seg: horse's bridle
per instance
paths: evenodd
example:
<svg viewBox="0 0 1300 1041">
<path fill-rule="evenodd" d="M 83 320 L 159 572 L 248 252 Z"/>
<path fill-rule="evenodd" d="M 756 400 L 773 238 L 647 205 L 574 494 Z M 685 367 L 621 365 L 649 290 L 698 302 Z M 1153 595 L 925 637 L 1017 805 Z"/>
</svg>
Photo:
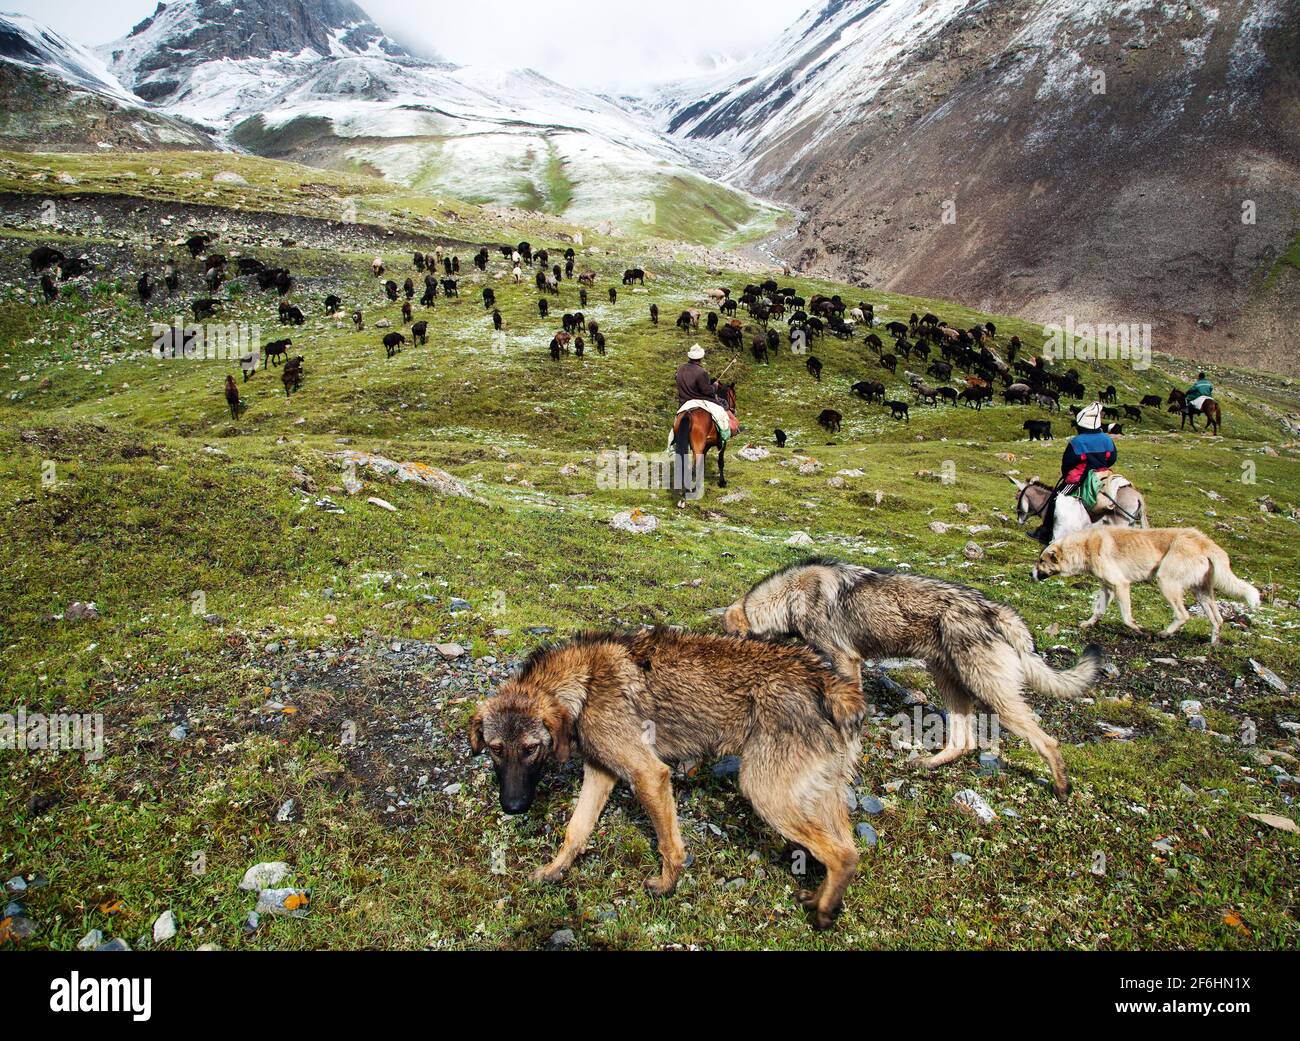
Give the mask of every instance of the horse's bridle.
<svg viewBox="0 0 1300 1041">
<path fill-rule="evenodd" d="M 1043 517 L 1051 501 L 1051 496 L 1050 494 L 1041 507 L 1031 512 L 1025 512 L 1022 508 L 1024 497 L 1029 489 L 1036 486 L 1049 490 L 1048 486 L 1040 482 L 1034 481 L 1030 481 L 1025 483 L 1024 487 L 1020 489 L 1017 500 L 1016 507 L 1018 517 L 1024 511 L 1026 517 L 1035 516 L 1041 518 Z"/>
</svg>

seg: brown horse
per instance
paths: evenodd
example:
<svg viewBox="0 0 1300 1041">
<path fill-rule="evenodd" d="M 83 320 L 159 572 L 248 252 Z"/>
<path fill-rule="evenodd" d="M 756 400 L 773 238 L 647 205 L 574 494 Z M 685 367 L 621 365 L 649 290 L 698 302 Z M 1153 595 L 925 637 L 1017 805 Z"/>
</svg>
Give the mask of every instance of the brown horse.
<svg viewBox="0 0 1300 1041">
<path fill-rule="evenodd" d="M 1218 435 L 1221 425 L 1221 409 L 1213 398 L 1205 398 L 1198 410 L 1188 405 L 1185 392 L 1174 388 L 1170 393 L 1166 403 L 1170 406 L 1169 411 L 1181 415 L 1180 431 L 1190 422 L 1193 431 L 1197 430 L 1195 420 L 1199 413 L 1207 418 L 1207 430 Z"/>
<path fill-rule="evenodd" d="M 710 448 L 717 447 L 718 453 L 719 487 L 726 488 L 725 459 L 726 443 L 722 441 L 712 416 L 706 409 L 696 408 L 676 416 L 673 429 L 673 451 L 677 461 L 676 472 L 680 485 L 677 506 L 684 508 L 688 498 L 699 498 L 703 492 L 702 486 L 697 488 L 695 482 L 703 483 L 705 459 Z M 736 407 L 735 383 L 721 387 L 727 408 L 734 414 Z M 690 466 L 685 465 L 685 458 L 689 454 Z"/>
</svg>

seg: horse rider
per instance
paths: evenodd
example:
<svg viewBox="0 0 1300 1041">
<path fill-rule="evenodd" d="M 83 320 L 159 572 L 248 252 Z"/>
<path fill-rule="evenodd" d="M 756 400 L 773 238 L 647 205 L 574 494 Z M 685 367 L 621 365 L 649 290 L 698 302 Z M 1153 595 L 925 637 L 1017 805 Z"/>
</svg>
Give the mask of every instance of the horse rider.
<svg viewBox="0 0 1300 1041">
<path fill-rule="evenodd" d="M 702 364 L 705 354 L 705 349 L 696 343 L 689 351 L 687 356 L 688 360 L 677 369 L 675 379 L 679 408 L 691 400 L 700 399 L 720 404 L 725 407 L 726 403 L 720 393 L 716 381 L 712 380 Z"/>
<path fill-rule="evenodd" d="M 1187 390 L 1185 397 L 1185 402 L 1188 408 L 1194 411 L 1200 411 L 1204 401 L 1213 397 L 1213 388 L 1204 371 L 1198 374 L 1196 382 Z"/>
<path fill-rule="evenodd" d="M 1042 542 L 1049 543 L 1054 525 L 1057 494 L 1080 494 L 1089 474 L 1110 470 L 1117 458 L 1117 449 L 1112 437 L 1101 430 L 1103 405 L 1098 401 L 1087 406 L 1076 415 L 1074 424 L 1078 432 L 1069 440 L 1062 458 L 1061 477 L 1043 515 L 1043 524 L 1034 535 Z M 1087 495 L 1081 495 L 1088 506 Z"/>
</svg>

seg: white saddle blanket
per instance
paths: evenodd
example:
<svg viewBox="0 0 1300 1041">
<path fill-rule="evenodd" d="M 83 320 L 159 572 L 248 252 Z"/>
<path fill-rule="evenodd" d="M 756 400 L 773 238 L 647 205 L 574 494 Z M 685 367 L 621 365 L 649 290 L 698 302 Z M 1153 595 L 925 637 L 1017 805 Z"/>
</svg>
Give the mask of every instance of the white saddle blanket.
<svg viewBox="0 0 1300 1041">
<path fill-rule="evenodd" d="M 704 409 L 709 412 L 720 430 L 730 431 L 730 420 L 726 408 L 714 402 L 703 399 L 691 399 L 679 408 L 678 415 L 697 409 Z"/>
</svg>

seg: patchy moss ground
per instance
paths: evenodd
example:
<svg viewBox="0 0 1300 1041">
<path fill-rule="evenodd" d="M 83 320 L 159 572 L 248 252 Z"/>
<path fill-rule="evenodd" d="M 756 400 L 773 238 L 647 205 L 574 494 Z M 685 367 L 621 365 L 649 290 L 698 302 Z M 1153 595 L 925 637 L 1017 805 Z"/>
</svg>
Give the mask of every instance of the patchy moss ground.
<svg viewBox="0 0 1300 1041">
<path fill-rule="evenodd" d="M 877 831 L 836 932 L 816 937 L 793 905 L 790 858 L 711 763 L 678 780 L 678 802 L 694 862 L 677 897 L 656 902 L 640 886 L 655 861 L 647 821 L 625 790 L 614 797 L 588 854 L 562 888 L 534 890 L 526 875 L 552 852 L 578 783 L 573 767 L 554 775 L 530 816 L 503 818 L 484 762 L 469 759 L 461 731 L 473 703 L 540 634 L 661 622 L 700 627 L 755 578 L 804 554 L 784 541 L 805 530 L 820 552 L 958 578 L 1018 607 L 1059 665 L 1078 651 L 1092 590 L 1087 581 L 1030 583 L 1033 548 L 1012 520 L 1008 472 L 1053 474 L 1064 442 L 1027 444 L 1020 426 L 1038 410 L 914 408 L 908 425 L 848 394 L 853 381 L 885 377 L 862 342 L 816 341 L 825 370 L 819 385 L 786 350 L 769 366 L 734 363 L 744 430 L 729 454 L 729 487 L 680 512 L 660 493 L 599 487 L 597 457 L 605 450 L 659 451 L 673 410 L 671 373 L 691 341 L 671 321 L 708 284 L 741 285 L 753 275 L 642 260 L 628 248 L 583 257 L 601 276 L 586 311 L 609 337 L 609 356 L 550 362 L 532 287 L 474 273 L 462 249 L 461 297 L 429 312 L 430 344 L 385 360 L 375 320 L 401 321 L 367 272 L 371 252 L 303 236 L 295 245 L 235 243 L 245 213 L 325 216 L 344 191 L 400 242 L 419 231 L 485 241 L 557 242 L 564 226 L 541 219 L 509 228 L 476 207 L 395 196 L 380 181 L 244 159 L 248 188 L 213 185 L 208 157 L 1 157 L 0 190 L 29 196 L 0 237 L 0 512 L 0 659 L 9 707 L 103 712 L 109 737 L 106 758 L 90 765 L 71 755 L 0 753 L 0 876 L 37 872 L 50 882 L 25 904 L 39 928 L 29 945 L 69 948 L 92 926 L 136 944 L 162 909 L 177 911 L 183 947 L 536 947 L 567 926 L 584 946 L 1295 948 L 1299 843 L 1245 814 L 1296 816 L 1288 781 L 1297 747 L 1278 722 L 1300 718 L 1300 704 L 1257 679 L 1248 658 L 1295 680 L 1299 495 L 1294 382 L 1243 372 L 1216 372 L 1226 436 L 1189 435 L 1153 409 L 1120 441 L 1121 469 L 1146 489 L 1157 524 L 1196 524 L 1226 546 L 1239 573 L 1267 589 L 1266 606 L 1210 650 L 1199 618 L 1174 640 L 1130 640 L 1111 618 L 1099 638 L 1120 669 L 1090 704 L 1038 706 L 1065 750 L 1076 793 L 1065 807 L 1047 797 L 1041 764 L 1019 741 L 1006 742 L 1002 772 L 981 777 L 973 761 L 921 776 L 887 740 L 898 697 L 881 688 L 859 788 L 885 800 Z M 232 423 L 220 390 L 231 363 L 159 360 L 149 354 L 152 321 L 170 321 L 176 309 L 135 302 L 134 273 L 168 251 L 121 227 L 64 235 L 36 223 L 41 198 L 128 193 L 157 208 L 182 203 L 230 207 L 227 251 L 291 266 L 308 325 L 288 333 L 307 360 L 304 389 L 287 400 L 272 369 L 241 386 L 249 409 Z M 439 466 L 468 483 L 482 503 L 366 477 L 364 493 L 349 498 L 333 455 L 348 446 Z M 253 900 L 234 886 L 251 863 L 283 858 L 314 891 L 311 916 L 241 932 Z M 46 308 L 22 257 L 42 240 L 85 249 L 101 269 Z M 1114 382 L 1124 403 L 1186 383 L 1182 367 L 1161 359 L 1152 371 L 1081 365 L 1090 388 Z M 883 319 L 928 309 L 962 326 L 989 317 L 956 306 L 798 280 L 800 288 L 871 301 Z M 232 283 L 226 317 L 279 337 L 274 296 Z M 952 808 L 952 794 L 969 786 L 1016 814 L 982 829 Z M 658 532 L 638 538 L 609 530 L 610 515 L 634 506 L 660 517 Z M 366 311 L 365 333 L 320 315 L 327 291 Z M 1191 733 L 1177 713 L 1183 698 L 1201 699 L 1216 736 Z M 647 294 L 605 292 L 633 262 L 651 271 Z M 1168 619 L 1156 592 L 1136 592 L 1138 621 L 1156 628 Z M 96 602 L 101 620 L 74 624 L 57 618 L 72 599 Z M 1000 334 L 1040 343 L 1037 326 L 994 315 Z M 506 322 L 497 338 L 478 296 L 492 284 Z M 829 438 L 814 420 L 828 406 L 845 414 L 843 433 Z M 446 664 L 429 644 L 461 641 L 471 660 Z M 566 282 L 552 313 L 577 309 L 577 288 Z M 179 208 L 160 238 L 181 238 L 187 211 Z M 1104 740 L 1101 723 L 1133 729 L 1131 741 Z M 404 249 L 385 253 L 399 281 L 408 274 Z M 771 448 L 761 462 L 737 457 L 747 442 Z M 1257 748 L 1236 739 L 1247 718 L 1258 726 Z M 928 690 L 923 672 L 902 672 L 897 682 Z M 784 452 L 769 444 L 774 426 L 791 434 Z M 973 537 L 985 556 L 968 562 L 962 549 Z M 30 178 L 71 172 L 78 185 Z"/>
</svg>

